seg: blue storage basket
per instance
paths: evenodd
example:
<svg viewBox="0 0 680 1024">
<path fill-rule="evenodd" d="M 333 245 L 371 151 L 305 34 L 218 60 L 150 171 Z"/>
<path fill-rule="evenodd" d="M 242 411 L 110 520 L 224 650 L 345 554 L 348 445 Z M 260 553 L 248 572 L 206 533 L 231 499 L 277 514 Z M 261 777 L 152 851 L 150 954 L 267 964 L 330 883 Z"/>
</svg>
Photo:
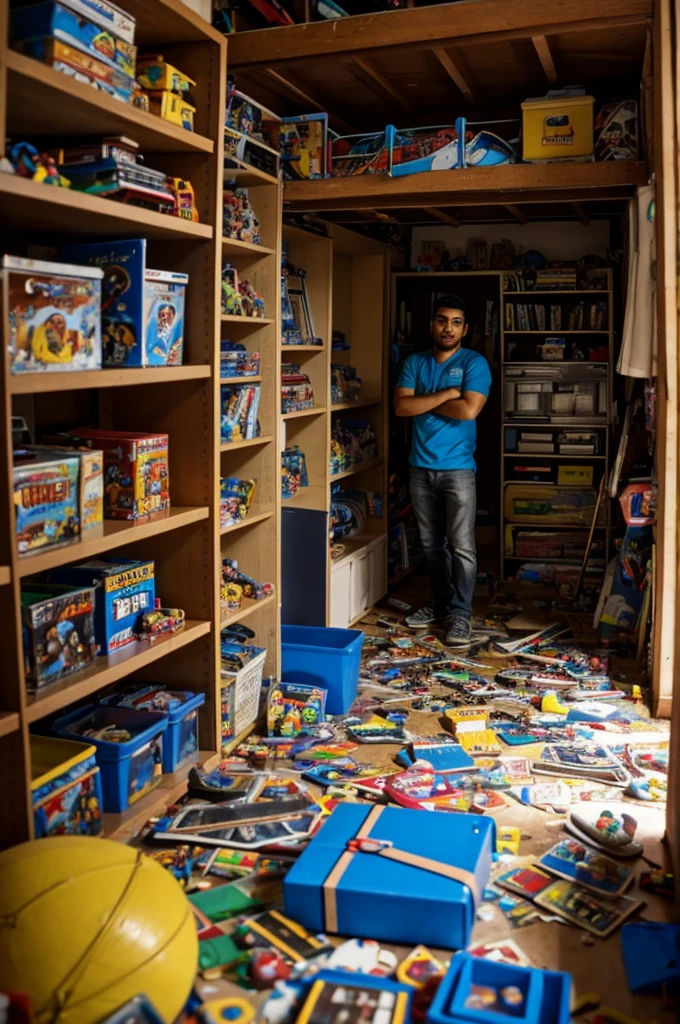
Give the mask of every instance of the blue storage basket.
<svg viewBox="0 0 680 1024">
<path fill-rule="evenodd" d="M 356 696 L 364 634 L 357 630 L 290 625 L 283 625 L 281 629 L 282 671 L 282 680 L 321 687 L 327 690 L 326 713 L 333 715 L 346 713 Z"/>
<path fill-rule="evenodd" d="M 75 737 L 95 746 L 97 763 L 101 772 L 104 812 L 120 813 L 157 785 L 161 777 L 163 734 L 168 726 L 168 715 L 160 712 L 143 712 L 117 707 L 106 707 L 99 705 L 89 705 L 56 720 L 52 728 L 59 735 L 69 738 Z M 117 743 L 82 735 L 85 729 L 103 729 L 111 724 L 130 732 L 133 736 L 128 742 Z"/>
<path fill-rule="evenodd" d="M 147 713 L 162 711 L 168 715 L 168 728 L 163 740 L 162 765 L 163 773 L 174 773 L 180 768 L 198 761 L 198 708 L 205 704 L 205 694 L 189 691 L 167 690 L 162 685 L 150 684 L 128 692 L 115 692 L 104 698 L 99 702 L 105 706 L 125 707 Z"/>
</svg>

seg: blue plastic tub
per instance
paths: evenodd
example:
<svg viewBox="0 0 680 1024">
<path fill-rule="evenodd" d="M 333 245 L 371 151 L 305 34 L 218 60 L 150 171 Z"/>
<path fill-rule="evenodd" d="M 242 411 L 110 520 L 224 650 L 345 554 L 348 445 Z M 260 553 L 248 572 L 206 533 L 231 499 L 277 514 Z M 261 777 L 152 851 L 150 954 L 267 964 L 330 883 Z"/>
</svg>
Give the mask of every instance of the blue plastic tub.
<svg viewBox="0 0 680 1024">
<path fill-rule="evenodd" d="M 163 750 L 163 734 L 168 726 L 168 715 L 160 712 L 142 712 L 119 707 L 106 707 L 99 705 L 89 705 L 56 720 L 52 729 L 59 735 L 68 738 L 77 738 L 96 747 L 96 760 L 101 772 L 104 812 L 120 813 L 157 785 L 161 781 Z M 115 726 L 132 733 L 130 741 L 119 743 L 98 738 L 94 735 L 86 735 L 89 731 L 98 732 L 108 726 Z"/>
<path fill-rule="evenodd" d="M 205 704 L 205 694 L 190 691 L 168 690 L 162 685 L 153 683 L 128 691 L 116 692 L 102 699 L 99 703 L 108 707 L 123 707 L 138 711 L 151 712 L 165 712 L 168 716 L 168 728 L 163 740 L 162 765 L 163 773 L 172 773 L 185 766 L 198 762 L 198 708 Z"/>
<path fill-rule="evenodd" d="M 333 715 L 346 713 L 356 696 L 360 667 L 361 652 L 364 636 L 363 632 L 356 630 L 290 625 L 283 625 L 281 629 L 282 649 L 282 680 L 321 687 L 327 690 L 326 712 Z"/>
</svg>

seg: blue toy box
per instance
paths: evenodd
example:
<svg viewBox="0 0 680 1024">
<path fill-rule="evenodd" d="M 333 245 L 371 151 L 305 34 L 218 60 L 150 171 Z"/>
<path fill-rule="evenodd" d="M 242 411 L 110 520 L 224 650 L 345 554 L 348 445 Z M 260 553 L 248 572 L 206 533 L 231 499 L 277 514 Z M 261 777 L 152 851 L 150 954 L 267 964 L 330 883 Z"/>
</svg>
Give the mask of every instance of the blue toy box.
<svg viewBox="0 0 680 1024">
<path fill-rule="evenodd" d="M 141 615 L 154 609 L 155 591 L 154 561 L 121 560 L 117 561 L 92 560 L 88 562 L 53 570 L 49 577 L 54 582 L 96 587 L 95 616 L 95 636 L 102 655 L 109 655 L 135 641 L 140 633 Z"/>
<path fill-rule="evenodd" d="M 94 746 L 70 740 L 30 735 L 31 789 L 36 838 L 60 835 L 100 835 L 103 826 L 102 811 L 102 789 L 100 771 L 96 764 L 96 750 Z"/>
<path fill-rule="evenodd" d="M 111 32 L 77 14 L 59 0 L 47 0 L 45 2 L 10 11 L 12 45 L 19 45 L 29 40 L 53 38 L 91 55 L 108 66 L 117 70 L 134 80 L 137 47 L 119 38 Z"/>
<path fill-rule="evenodd" d="M 426 1024 L 531 1024 L 569 1024 L 570 1017 L 571 976 L 565 973 L 518 966 L 489 960 L 461 952 L 454 957 L 427 1013 Z"/>
<path fill-rule="evenodd" d="M 468 944 L 481 894 L 488 881 L 497 832 L 493 820 L 475 815 L 340 803 L 308 845 L 284 879 L 285 913 L 314 933 L 323 932 L 413 945 L 418 944 L 460 950 Z M 364 846 L 379 848 L 372 852 Z"/>
<path fill-rule="evenodd" d="M 356 696 L 364 634 L 357 630 L 291 625 L 283 625 L 281 629 L 282 677 L 289 681 L 327 689 L 326 713 L 334 715 L 347 713 Z"/>
<path fill-rule="evenodd" d="M 165 689 L 162 685 L 153 683 L 127 692 L 116 692 L 102 699 L 99 703 L 108 707 L 123 707 L 146 712 L 165 712 L 168 716 L 168 728 L 163 743 L 163 758 L 162 765 L 164 773 L 172 773 L 185 766 L 198 761 L 198 709 L 205 704 L 205 694 L 188 691 L 173 691 Z"/>
<path fill-rule="evenodd" d="M 102 287 L 102 343 L 105 366 L 124 367 L 182 365 L 183 355 L 186 287 L 189 279 L 187 274 L 148 269 L 146 262 L 146 239 L 133 239 L 67 245 L 61 250 L 75 262 L 96 266 L 104 272 Z"/>
<path fill-rule="evenodd" d="M 100 705 L 89 705 L 56 720 L 52 728 L 60 737 L 84 739 L 96 748 L 96 760 L 101 772 L 104 812 L 120 813 L 157 785 L 162 776 L 163 734 L 168 726 L 168 717 L 165 713 L 141 712 L 119 707 L 104 707 Z M 117 734 L 122 739 L 118 743 L 111 738 Z"/>
</svg>

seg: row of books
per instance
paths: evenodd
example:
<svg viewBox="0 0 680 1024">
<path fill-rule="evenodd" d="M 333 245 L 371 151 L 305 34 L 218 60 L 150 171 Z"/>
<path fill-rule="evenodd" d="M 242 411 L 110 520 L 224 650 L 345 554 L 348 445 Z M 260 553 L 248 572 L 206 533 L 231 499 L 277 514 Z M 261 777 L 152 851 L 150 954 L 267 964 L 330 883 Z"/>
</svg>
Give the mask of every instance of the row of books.
<svg viewBox="0 0 680 1024">
<path fill-rule="evenodd" d="M 542 270 L 520 269 L 505 274 L 504 287 L 505 292 L 522 292 L 536 290 L 576 290 L 578 284 L 576 268 L 564 268 L 546 268 Z"/>
<path fill-rule="evenodd" d="M 531 304 L 509 302 L 505 306 L 505 329 L 510 331 L 575 330 L 587 331 L 606 330 L 608 326 L 608 304 L 604 302 L 581 302 L 564 305 L 551 304 L 548 310 L 545 304 Z"/>
<path fill-rule="evenodd" d="M 511 527 L 506 537 L 506 555 L 530 559 L 543 560 L 563 559 L 581 561 L 585 552 L 587 543 L 587 532 L 567 536 L 564 532 L 553 532 L 524 530 Z M 604 546 L 601 538 L 594 538 L 591 549 L 591 558 L 595 561 L 602 561 L 604 554 Z"/>
<path fill-rule="evenodd" d="M 259 436 L 259 424 L 258 419 L 261 391 L 259 383 L 248 386 L 235 385 L 221 386 L 221 439 L 223 443 L 232 443 L 237 441 L 250 440 Z"/>
</svg>

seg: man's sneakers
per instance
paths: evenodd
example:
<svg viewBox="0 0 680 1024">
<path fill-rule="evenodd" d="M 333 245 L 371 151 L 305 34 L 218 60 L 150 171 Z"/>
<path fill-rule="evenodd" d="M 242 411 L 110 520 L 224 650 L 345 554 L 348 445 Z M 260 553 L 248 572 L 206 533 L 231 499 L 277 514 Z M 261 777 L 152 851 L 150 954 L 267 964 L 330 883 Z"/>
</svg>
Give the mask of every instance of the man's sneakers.
<svg viewBox="0 0 680 1024">
<path fill-rule="evenodd" d="M 453 648 L 470 646 L 472 640 L 470 620 L 461 616 L 452 615 L 446 618 L 444 642 L 447 647 Z"/>
<path fill-rule="evenodd" d="M 434 608 L 429 606 L 423 606 L 413 613 L 406 616 L 404 622 L 407 627 L 412 629 L 425 628 L 437 621 L 439 617 L 435 613 Z"/>
</svg>

